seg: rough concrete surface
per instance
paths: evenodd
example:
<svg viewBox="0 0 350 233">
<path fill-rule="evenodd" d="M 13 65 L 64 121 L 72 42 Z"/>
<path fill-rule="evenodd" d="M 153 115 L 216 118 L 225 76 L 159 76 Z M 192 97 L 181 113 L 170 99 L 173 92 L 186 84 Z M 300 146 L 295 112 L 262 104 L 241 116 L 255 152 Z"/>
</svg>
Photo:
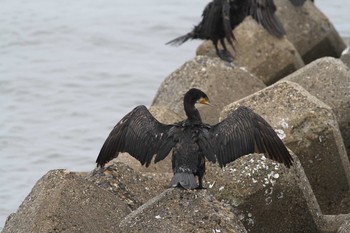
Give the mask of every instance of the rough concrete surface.
<svg viewBox="0 0 350 233">
<path fill-rule="evenodd" d="M 299 186 L 300 179 L 297 174 L 295 165 L 290 170 L 282 165 L 266 158 L 259 154 L 252 154 L 243 157 L 231 163 L 222 170 L 216 166 L 208 165 L 206 181 L 211 184 L 209 191 L 219 200 L 231 206 L 233 211 L 239 216 L 241 221 L 249 232 L 263 233 L 278 232 L 318 232 L 318 228 L 314 216 L 318 212 L 318 205 L 313 202 L 313 196 L 312 192 L 304 194 L 304 190 L 310 189 L 310 185 L 306 181 L 303 187 Z M 296 167 L 302 169 L 300 165 Z"/>
<path fill-rule="evenodd" d="M 114 162 L 102 169 L 97 168 L 85 178 L 98 186 L 112 193 L 121 200 L 133 210 L 137 209 L 138 207 L 146 202 L 153 197 L 161 193 L 164 189 L 168 188 L 172 174 L 171 169 L 169 174 L 163 173 L 160 175 L 156 173 L 147 172 L 143 173 L 133 169 L 127 165 L 121 162 Z"/>
<path fill-rule="evenodd" d="M 176 188 L 176 189 L 171 188 L 165 191 L 160 195 L 151 200 L 142 206 L 137 210 L 128 215 L 120 224 L 120 231 L 123 232 L 182 232 L 222 232 L 243 233 L 247 232 L 237 217 L 220 203 L 205 190 L 185 190 Z"/>
<path fill-rule="evenodd" d="M 25 233 L 34 232 L 38 233 L 45 232 L 64 232 L 68 233 L 75 232 L 117 232 L 119 221 L 132 211 L 123 201 L 121 201 L 113 194 L 102 189 L 81 177 L 73 173 L 63 170 L 51 170 L 38 181 L 30 193 L 21 205 L 15 214 L 10 215 L 6 223 L 2 233 Z"/>
<path fill-rule="evenodd" d="M 342 205 L 342 201 L 349 195 L 350 165 L 336 119 L 330 107 L 325 104 L 313 96 L 296 83 L 285 81 L 271 86 L 227 106 L 220 116 L 223 118 L 230 112 L 240 105 L 251 107 L 256 112 L 267 120 L 272 125 L 288 147 L 299 157 L 321 208 L 323 214 L 338 214 L 350 212 L 350 206 L 346 205 Z"/>
<path fill-rule="evenodd" d="M 346 220 L 341 226 L 338 230 L 337 233 L 349 233 L 350 231 L 350 219 L 348 220 Z"/>
<path fill-rule="evenodd" d="M 289 1 L 283 0 L 276 0 L 274 1 L 277 6 L 277 15 L 280 19 L 286 31 L 288 40 L 293 43 L 306 64 L 321 57 L 330 56 L 339 58 L 342 52 L 346 47 L 344 42 L 328 18 L 310 1 L 306 1 L 302 7 L 294 7 Z"/>
<path fill-rule="evenodd" d="M 340 130 L 342 134 L 343 140 L 347 150 L 347 154 L 350 155 L 350 70 L 341 60 L 330 57 L 324 57 L 326 58 L 321 58 L 311 63 L 283 79 L 297 83 L 307 90 L 311 94 L 331 107 L 337 119 Z"/>
</svg>

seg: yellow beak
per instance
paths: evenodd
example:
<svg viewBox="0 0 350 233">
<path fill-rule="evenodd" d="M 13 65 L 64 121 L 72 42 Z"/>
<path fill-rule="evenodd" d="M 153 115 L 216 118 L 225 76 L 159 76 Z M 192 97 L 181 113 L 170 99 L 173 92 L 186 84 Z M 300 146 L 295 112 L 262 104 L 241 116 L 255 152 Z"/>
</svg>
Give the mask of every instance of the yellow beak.
<svg viewBox="0 0 350 233">
<path fill-rule="evenodd" d="M 210 106 L 214 106 L 212 105 L 211 105 L 208 98 L 200 98 L 198 102 L 201 104 L 209 105 Z"/>
</svg>

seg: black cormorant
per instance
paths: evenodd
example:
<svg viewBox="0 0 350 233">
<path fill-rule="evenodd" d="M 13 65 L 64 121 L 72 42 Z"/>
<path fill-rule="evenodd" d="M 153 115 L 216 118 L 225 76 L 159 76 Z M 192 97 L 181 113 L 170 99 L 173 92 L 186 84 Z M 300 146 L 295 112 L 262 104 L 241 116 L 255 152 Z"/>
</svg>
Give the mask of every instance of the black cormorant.
<svg viewBox="0 0 350 233">
<path fill-rule="evenodd" d="M 117 157 L 120 152 L 127 152 L 142 164 L 148 167 L 155 154 L 155 163 L 162 160 L 172 151 L 172 167 L 174 175 L 171 181 L 171 187 L 180 186 L 187 189 L 203 188 L 203 178 L 205 171 L 205 158 L 213 163 L 217 162 L 222 167 L 240 157 L 254 152 L 259 153 L 264 153 L 266 157 L 285 164 L 287 167 L 291 167 L 293 159 L 283 143 L 272 128 L 262 117 L 255 113 L 251 109 L 242 106 L 228 115 L 228 117 L 218 124 L 211 126 L 202 122 L 199 112 L 195 106 L 196 103 L 203 104 L 209 104 L 209 100 L 206 94 L 198 89 L 192 88 L 184 95 L 184 109 L 187 116 L 186 120 L 169 125 L 161 123 L 154 118 L 145 106 L 141 105 L 137 107 L 120 120 L 110 133 L 103 145 L 96 161 L 97 166 L 103 167 L 109 161 Z M 198 176 L 199 184 L 195 181 L 195 176 Z"/>
<path fill-rule="evenodd" d="M 232 47 L 234 49 L 233 41 L 235 40 L 232 30 L 242 22 L 246 16 L 250 15 L 268 31 L 273 35 L 277 37 L 281 37 L 286 34 L 283 26 L 275 14 L 276 8 L 273 0 L 214 0 L 207 4 L 202 14 L 202 20 L 198 25 L 194 27 L 192 31 L 167 43 L 173 45 L 180 45 L 190 39 L 196 39 L 211 40 L 216 50 L 216 52 L 221 59 L 231 62 L 233 58 L 229 51 L 228 51 L 224 40 L 225 38 Z M 218 48 L 218 44 L 219 40 L 223 48 L 222 52 Z"/>
</svg>

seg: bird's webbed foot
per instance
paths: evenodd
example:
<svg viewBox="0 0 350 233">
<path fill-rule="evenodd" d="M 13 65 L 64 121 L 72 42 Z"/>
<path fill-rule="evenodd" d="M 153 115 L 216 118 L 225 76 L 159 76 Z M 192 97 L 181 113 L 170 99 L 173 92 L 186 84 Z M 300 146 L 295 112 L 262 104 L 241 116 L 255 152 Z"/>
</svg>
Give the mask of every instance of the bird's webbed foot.
<svg viewBox="0 0 350 233">
<path fill-rule="evenodd" d="M 234 58 L 231 53 L 227 50 L 218 50 L 217 53 L 219 57 L 223 60 L 228 62 L 232 62 L 234 59 Z"/>
<path fill-rule="evenodd" d="M 201 186 L 203 185 L 200 185 L 194 189 L 199 190 L 206 190 L 208 188 Z"/>
</svg>

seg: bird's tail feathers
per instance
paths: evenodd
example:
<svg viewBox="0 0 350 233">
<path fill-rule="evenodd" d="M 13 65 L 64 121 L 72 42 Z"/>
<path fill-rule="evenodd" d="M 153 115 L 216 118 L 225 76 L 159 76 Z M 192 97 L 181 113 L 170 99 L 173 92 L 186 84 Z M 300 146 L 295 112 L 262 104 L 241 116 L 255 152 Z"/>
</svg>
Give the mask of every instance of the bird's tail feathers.
<svg viewBox="0 0 350 233">
<path fill-rule="evenodd" d="M 197 182 L 196 182 L 194 174 L 190 173 L 175 173 L 171 181 L 171 186 L 174 187 L 181 187 L 187 189 L 196 189 L 198 186 Z"/>
<path fill-rule="evenodd" d="M 166 43 L 166 45 L 168 45 L 179 46 L 185 42 L 190 39 L 193 39 L 194 34 L 195 33 L 191 32 L 189 33 L 188 33 L 184 35 L 174 39 Z"/>
</svg>

